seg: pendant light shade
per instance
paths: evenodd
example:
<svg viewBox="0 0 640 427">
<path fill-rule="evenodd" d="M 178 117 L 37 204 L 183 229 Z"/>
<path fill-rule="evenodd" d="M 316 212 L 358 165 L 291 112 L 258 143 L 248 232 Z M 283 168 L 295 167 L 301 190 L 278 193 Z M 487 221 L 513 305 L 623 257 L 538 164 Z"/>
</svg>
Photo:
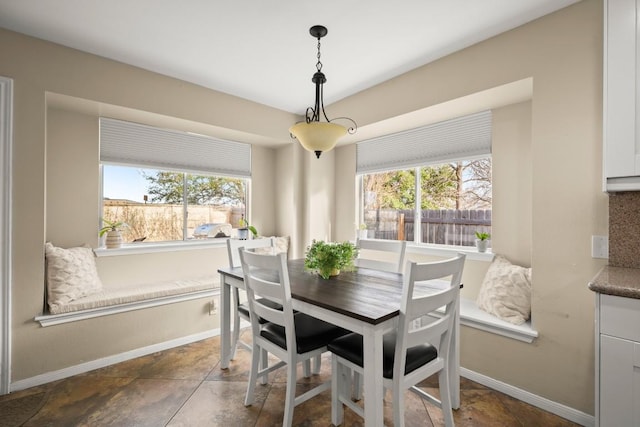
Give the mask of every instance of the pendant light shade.
<svg viewBox="0 0 640 427">
<path fill-rule="evenodd" d="M 322 64 L 320 60 L 320 39 L 326 35 L 328 31 L 324 26 L 317 25 L 310 28 L 310 34 L 318 40 L 318 51 L 317 56 L 316 71 L 313 76 L 312 81 L 315 85 L 315 102 L 314 107 L 307 108 L 305 121 L 294 124 L 289 130 L 292 137 L 296 138 L 305 149 L 315 153 L 318 159 L 323 151 L 329 151 L 334 148 L 339 139 L 348 133 L 352 134 L 356 132 L 357 127 L 356 123 L 352 119 L 344 117 L 338 118 L 351 122 L 349 127 L 343 126 L 332 122 L 328 118 L 324 109 L 323 94 L 323 85 L 326 81 L 326 77 L 322 71 Z M 320 121 L 321 117 L 327 121 Z"/>
<path fill-rule="evenodd" d="M 296 138 L 305 149 L 315 153 L 318 159 L 322 152 L 329 151 L 334 148 L 338 140 L 343 136 L 347 134 L 347 128 L 340 125 L 328 122 L 321 122 L 301 122 L 294 125 L 289 129 L 290 133 Z"/>
</svg>

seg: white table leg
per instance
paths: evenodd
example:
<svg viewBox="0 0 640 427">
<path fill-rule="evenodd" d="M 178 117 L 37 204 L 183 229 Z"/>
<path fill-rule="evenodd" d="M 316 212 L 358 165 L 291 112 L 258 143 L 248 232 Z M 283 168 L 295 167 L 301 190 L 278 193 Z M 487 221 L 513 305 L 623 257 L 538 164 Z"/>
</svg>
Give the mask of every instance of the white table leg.
<svg viewBox="0 0 640 427">
<path fill-rule="evenodd" d="M 383 426 L 383 404 L 384 394 L 383 377 L 382 373 L 383 369 L 383 334 L 381 329 L 377 329 L 373 327 L 366 327 L 363 333 L 364 392 L 365 427 L 378 426 Z"/>
<path fill-rule="evenodd" d="M 220 310 L 221 343 L 221 369 L 228 369 L 231 354 L 230 343 L 230 319 L 231 315 L 230 308 L 230 299 L 231 287 L 226 281 L 226 276 L 221 273 L 220 278 L 221 293 Z"/>
</svg>

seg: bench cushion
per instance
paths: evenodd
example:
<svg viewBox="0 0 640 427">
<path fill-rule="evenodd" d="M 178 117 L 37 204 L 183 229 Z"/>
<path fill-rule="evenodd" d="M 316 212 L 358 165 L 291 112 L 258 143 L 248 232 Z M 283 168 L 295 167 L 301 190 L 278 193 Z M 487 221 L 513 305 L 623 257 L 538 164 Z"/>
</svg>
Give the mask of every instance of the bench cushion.
<svg viewBox="0 0 640 427">
<path fill-rule="evenodd" d="M 71 312 L 134 302 L 175 295 L 217 288 L 218 284 L 214 277 L 208 276 L 207 277 L 156 282 L 116 288 L 104 288 L 100 291 L 87 296 L 76 299 L 65 304 L 50 305 L 50 314 L 56 314 L 67 313 Z"/>
</svg>

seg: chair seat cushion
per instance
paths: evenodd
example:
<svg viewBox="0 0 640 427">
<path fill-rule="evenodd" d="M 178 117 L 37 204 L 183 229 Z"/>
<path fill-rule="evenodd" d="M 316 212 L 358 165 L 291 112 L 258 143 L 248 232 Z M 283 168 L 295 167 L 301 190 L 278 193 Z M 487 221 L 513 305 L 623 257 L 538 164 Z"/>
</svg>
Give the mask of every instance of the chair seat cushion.
<svg viewBox="0 0 640 427">
<path fill-rule="evenodd" d="M 247 320 L 251 319 L 250 318 L 250 314 L 248 302 L 244 302 L 237 307 L 238 312 L 240 316 Z M 258 300 L 262 304 L 276 310 L 282 310 L 282 305 L 278 303 L 272 301 L 265 298 L 262 298 Z M 259 322 L 263 324 L 267 322 L 265 319 L 259 318 Z"/>
<path fill-rule="evenodd" d="M 363 368 L 363 337 L 359 334 L 351 333 L 338 338 L 328 344 L 328 349 L 333 353 Z M 405 369 L 405 375 L 428 363 L 437 357 L 437 352 L 436 348 L 428 344 L 423 344 L 408 349 L 407 353 Z M 396 339 L 396 333 L 388 333 L 383 338 L 383 376 L 390 380 L 393 376 L 393 369 L 395 353 Z"/>
<path fill-rule="evenodd" d="M 294 314 L 297 347 L 297 353 L 302 354 L 325 346 L 333 340 L 350 332 L 349 331 L 300 312 Z M 285 327 L 271 323 L 267 323 L 262 326 L 261 332 L 261 336 L 265 338 L 284 349 L 286 349 L 286 342 Z"/>
</svg>

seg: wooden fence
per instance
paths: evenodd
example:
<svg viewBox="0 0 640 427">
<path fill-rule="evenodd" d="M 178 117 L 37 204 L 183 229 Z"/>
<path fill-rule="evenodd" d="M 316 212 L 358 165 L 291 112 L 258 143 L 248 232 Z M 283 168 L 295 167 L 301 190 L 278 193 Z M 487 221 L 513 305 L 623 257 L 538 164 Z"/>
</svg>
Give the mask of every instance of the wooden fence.
<svg viewBox="0 0 640 427">
<path fill-rule="evenodd" d="M 473 246 L 475 242 L 475 231 L 491 233 L 491 210 L 465 210 L 443 209 L 441 210 L 423 210 L 421 215 L 420 224 L 423 243 L 428 243 L 467 246 Z M 368 229 L 368 238 L 414 241 L 415 211 L 409 210 L 378 209 L 365 211 L 364 219 Z"/>
</svg>

